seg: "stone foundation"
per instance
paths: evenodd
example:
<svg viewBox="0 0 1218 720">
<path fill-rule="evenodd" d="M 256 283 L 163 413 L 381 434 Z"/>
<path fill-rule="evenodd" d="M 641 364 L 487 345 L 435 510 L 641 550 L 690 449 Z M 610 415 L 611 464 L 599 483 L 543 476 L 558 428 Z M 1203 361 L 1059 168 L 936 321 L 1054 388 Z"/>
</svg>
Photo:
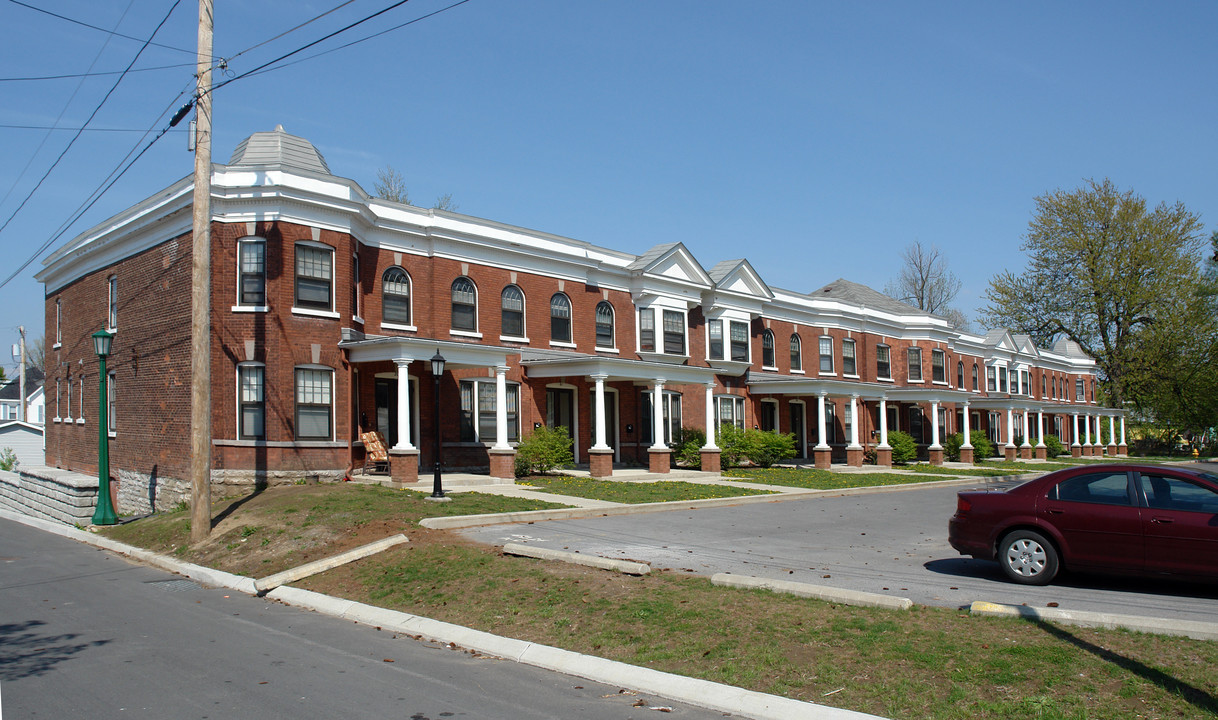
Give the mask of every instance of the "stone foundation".
<svg viewBox="0 0 1218 720">
<path fill-rule="evenodd" d="M 670 472 L 671 458 L 671 451 L 666 448 L 662 449 L 649 449 L 649 472 L 657 474 L 666 474 Z"/>
<path fill-rule="evenodd" d="M 877 466 L 886 467 L 892 467 L 892 447 L 879 447 L 876 449 L 877 461 Z"/>
<path fill-rule="evenodd" d="M 140 514 L 170 510 L 182 504 L 189 505 L 192 498 L 192 489 L 188 479 L 159 476 L 156 472 L 147 473 L 125 470 L 118 470 L 118 490 L 114 505 L 116 511 L 119 515 Z M 212 470 L 211 479 L 214 496 L 216 486 L 224 484 L 222 478 L 217 479 L 217 473 L 222 472 Z"/>
<path fill-rule="evenodd" d="M 721 451 L 717 449 L 715 450 L 704 450 L 700 450 L 701 464 L 701 470 L 704 472 L 712 472 L 717 473 L 721 472 Z"/>
<path fill-rule="evenodd" d="M 490 476 L 494 479 L 515 481 L 515 463 L 516 451 L 513 449 L 490 449 L 488 451 L 490 462 Z"/>
<path fill-rule="evenodd" d="M 944 452 L 942 448 L 928 449 L 929 464 L 936 466 L 940 466 L 943 465 L 944 459 Z"/>
</svg>

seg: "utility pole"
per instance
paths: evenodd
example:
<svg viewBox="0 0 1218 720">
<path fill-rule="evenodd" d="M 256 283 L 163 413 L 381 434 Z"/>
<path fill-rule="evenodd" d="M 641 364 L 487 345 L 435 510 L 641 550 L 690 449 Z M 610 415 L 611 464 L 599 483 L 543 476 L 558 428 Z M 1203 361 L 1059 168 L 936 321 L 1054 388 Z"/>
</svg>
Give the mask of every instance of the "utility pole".
<svg viewBox="0 0 1218 720">
<path fill-rule="evenodd" d="M 19 406 L 18 421 L 27 422 L 26 387 L 26 358 L 25 331 L 23 326 L 18 326 L 20 338 L 19 379 Z"/>
<path fill-rule="evenodd" d="M 192 492 L 191 541 L 196 543 L 206 539 L 210 534 L 211 512 L 210 478 L 211 470 L 211 437 L 212 433 L 210 380 L 211 240 L 210 226 L 211 162 L 211 81 L 213 22 L 213 0 L 200 0 L 197 57 L 196 132 L 193 198 L 191 351 L 191 427 L 190 434 L 191 454 L 190 469 Z"/>
</svg>

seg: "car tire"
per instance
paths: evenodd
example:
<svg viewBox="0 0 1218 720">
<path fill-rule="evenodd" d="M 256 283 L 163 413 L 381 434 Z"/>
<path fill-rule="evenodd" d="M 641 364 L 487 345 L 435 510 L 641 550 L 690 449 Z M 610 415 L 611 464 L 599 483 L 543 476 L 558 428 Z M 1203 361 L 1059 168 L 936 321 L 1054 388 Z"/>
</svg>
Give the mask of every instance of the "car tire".
<svg viewBox="0 0 1218 720">
<path fill-rule="evenodd" d="M 1052 581 L 1057 574 L 1060 566 L 1058 554 L 1054 545 L 1041 534 L 1031 530 L 1016 530 L 1003 537 L 998 547 L 998 560 L 1008 578 L 1018 583 L 1030 585 L 1045 585 Z"/>
</svg>

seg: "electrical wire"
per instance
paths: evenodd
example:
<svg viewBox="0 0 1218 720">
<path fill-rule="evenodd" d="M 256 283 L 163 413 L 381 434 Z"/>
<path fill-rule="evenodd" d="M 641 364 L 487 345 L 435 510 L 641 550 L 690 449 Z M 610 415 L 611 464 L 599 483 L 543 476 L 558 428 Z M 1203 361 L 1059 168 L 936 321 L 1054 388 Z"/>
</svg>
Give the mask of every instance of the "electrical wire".
<svg viewBox="0 0 1218 720">
<path fill-rule="evenodd" d="M 68 144 L 17 208 L 0 227 L 0 235 L 4 231 L 39 189 L 55 168 L 59 164 L 81 135 L 83 131 L 99 112 L 124 78 L 125 72 L 114 84 L 98 104 L 83 125 L 81 130 L 76 133 Z M 161 21 L 148 39 L 132 59 L 128 69 L 136 62 L 144 50 L 148 47 L 152 40 L 167 21 L 182 0 L 175 0 L 169 11 Z"/>
<path fill-rule="evenodd" d="M 24 82 L 97 77 L 121 74 L 125 71 L 102 71 L 100 72 L 89 72 L 83 73 L 40 76 L 8 77 L 0 77 L 0 82 Z M 195 67 L 197 63 L 180 63 L 182 64 L 167 65 L 143 68 L 134 68 L 126 72 L 131 73 L 155 71 L 188 67 Z"/>
<path fill-rule="evenodd" d="M 18 0 L 9 0 L 11 3 L 75 24 L 111 35 L 140 42 L 146 42 L 142 38 L 135 37 L 112 31 L 52 12 Z M 150 45 L 179 52 L 183 52 L 192 55 L 197 55 L 196 51 L 153 42 L 147 42 L 145 46 Z"/>
<path fill-rule="evenodd" d="M 148 131 L 135 128 L 92 128 L 39 125 L 0 124 L 0 129 L 22 129 L 33 130 L 66 131 L 104 132 L 117 133 L 145 133 Z"/>
</svg>

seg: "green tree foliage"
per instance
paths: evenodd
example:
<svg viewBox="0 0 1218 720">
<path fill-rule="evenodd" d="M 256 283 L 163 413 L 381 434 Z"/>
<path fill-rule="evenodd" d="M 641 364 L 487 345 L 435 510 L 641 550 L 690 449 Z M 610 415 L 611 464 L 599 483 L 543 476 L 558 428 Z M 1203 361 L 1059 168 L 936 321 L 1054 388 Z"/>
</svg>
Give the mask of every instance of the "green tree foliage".
<svg viewBox="0 0 1218 720">
<path fill-rule="evenodd" d="M 1062 336 L 1074 341 L 1097 362 L 1109 404 L 1120 407 L 1128 394 L 1126 386 L 1142 351 L 1140 336 L 1149 328 L 1179 323 L 1177 311 L 1183 299 L 1192 294 L 1199 277 L 1198 265 L 1202 243 L 1200 218 L 1179 203 L 1148 208 L 1146 200 L 1130 191 L 1121 191 L 1108 179 L 1071 190 L 1057 190 L 1036 198 L 1036 209 L 1022 247 L 1027 256 L 1027 268 L 1020 272 L 1004 271 L 992 280 L 982 312 L 989 327 L 1004 326 L 1032 336 L 1044 345 Z"/>
<path fill-rule="evenodd" d="M 1044 441 L 1046 448 L 1046 454 L 1049 459 L 1062 455 L 1065 451 L 1064 443 L 1055 435 L 1045 435 Z"/>
<path fill-rule="evenodd" d="M 573 464 L 574 460 L 572 451 L 573 441 L 565 427 L 551 427 L 543 426 L 534 430 L 519 443 L 515 460 L 515 471 L 517 476 L 524 476 L 532 474 L 545 474 L 559 467 Z"/>
<path fill-rule="evenodd" d="M 906 464 L 917 460 L 917 444 L 912 436 L 907 433 L 900 431 L 892 431 L 888 433 L 888 443 L 892 450 L 892 462 L 896 464 Z"/>
<path fill-rule="evenodd" d="M 11 448 L 5 447 L 0 452 L 0 471 L 13 471 L 18 465 L 17 459 L 15 453 Z"/>
<path fill-rule="evenodd" d="M 980 463 L 985 459 L 992 456 L 995 448 L 982 431 L 971 431 L 969 436 L 973 451 L 974 463 Z M 944 440 L 943 445 L 945 459 L 955 462 L 960 461 L 961 449 L 963 442 L 963 432 L 957 432 Z"/>
<path fill-rule="evenodd" d="M 742 430 L 730 424 L 722 424 L 720 428 L 717 443 L 721 450 L 721 467 L 726 468 L 737 467 L 747 460 L 760 467 L 770 467 L 777 461 L 794 457 L 796 453 L 794 434 L 783 434 L 754 429 Z"/>
<path fill-rule="evenodd" d="M 679 430 L 673 446 L 673 456 L 679 466 L 694 469 L 701 468 L 701 448 L 706 444 L 706 433 L 699 428 L 683 427 Z"/>
</svg>

